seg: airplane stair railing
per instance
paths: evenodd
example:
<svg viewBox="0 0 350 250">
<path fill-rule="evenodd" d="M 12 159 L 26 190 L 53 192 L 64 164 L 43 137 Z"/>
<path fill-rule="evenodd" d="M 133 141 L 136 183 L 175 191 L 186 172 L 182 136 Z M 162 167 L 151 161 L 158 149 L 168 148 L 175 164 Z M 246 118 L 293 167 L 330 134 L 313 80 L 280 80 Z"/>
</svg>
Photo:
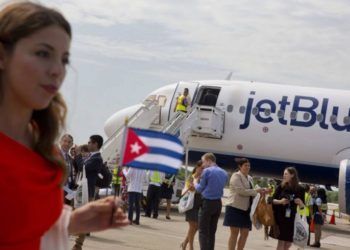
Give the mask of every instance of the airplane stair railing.
<svg viewBox="0 0 350 250">
<path fill-rule="evenodd" d="M 179 131 L 179 130 L 182 125 L 183 120 L 186 118 L 187 114 L 182 112 L 177 112 L 173 118 L 163 126 L 162 131 L 162 132 L 167 133 L 174 135 L 176 135 Z"/>
<path fill-rule="evenodd" d="M 195 119 L 193 124 L 191 128 L 192 130 L 191 134 L 196 135 L 202 137 L 206 137 L 220 139 L 222 138 L 224 132 L 225 116 L 225 112 L 215 107 L 209 106 L 198 105 L 194 107 L 196 110 L 197 119 Z"/>
<path fill-rule="evenodd" d="M 154 101 L 145 101 L 141 107 L 131 116 L 128 119 L 128 126 L 132 127 L 141 128 L 149 128 L 155 119 L 158 119 L 160 107 L 155 99 Z M 121 148 L 125 126 L 123 125 L 116 129 L 116 130 L 107 140 L 103 145 L 101 149 L 101 154 L 103 159 L 109 163 L 113 163 L 117 155 Z"/>
</svg>

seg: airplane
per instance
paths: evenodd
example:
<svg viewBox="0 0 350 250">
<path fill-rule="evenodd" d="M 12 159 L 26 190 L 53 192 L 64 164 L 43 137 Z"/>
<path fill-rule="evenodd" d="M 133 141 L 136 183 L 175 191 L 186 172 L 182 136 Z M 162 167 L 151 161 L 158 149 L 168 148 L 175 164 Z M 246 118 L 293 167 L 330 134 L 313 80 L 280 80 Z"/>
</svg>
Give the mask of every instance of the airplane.
<svg viewBox="0 0 350 250">
<path fill-rule="evenodd" d="M 117 143 L 115 139 L 121 132 L 126 117 L 134 121 L 129 126 L 153 129 L 176 134 L 182 139 L 186 147 L 186 164 L 193 164 L 206 152 L 212 152 L 216 155 L 218 165 L 229 171 L 234 171 L 234 157 L 247 157 L 251 163 L 251 171 L 253 175 L 281 178 L 285 167 L 293 166 L 298 170 L 300 181 L 307 183 L 323 184 L 329 187 L 333 185 L 343 187 L 340 192 L 342 205 L 347 213 L 350 213 L 350 165 L 348 161 L 341 165 L 341 161 L 350 159 L 350 91 L 257 82 L 222 80 L 205 80 L 186 82 L 182 81 L 159 88 L 148 95 L 144 102 L 119 111 L 110 117 L 105 124 L 105 133 L 110 138 L 102 150 L 102 156 L 109 159 L 120 147 L 121 140 Z M 191 106 L 186 113 L 182 112 L 175 112 L 177 98 L 183 91 L 188 88 L 191 101 Z M 215 96 L 214 102 L 207 103 L 205 97 L 209 92 Z"/>
</svg>

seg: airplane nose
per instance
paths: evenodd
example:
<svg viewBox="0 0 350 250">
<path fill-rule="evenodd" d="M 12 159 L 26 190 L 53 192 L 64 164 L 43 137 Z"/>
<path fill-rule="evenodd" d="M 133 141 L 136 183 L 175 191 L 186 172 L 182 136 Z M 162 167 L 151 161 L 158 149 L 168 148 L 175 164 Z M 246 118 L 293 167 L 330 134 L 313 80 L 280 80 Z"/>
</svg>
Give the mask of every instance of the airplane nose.
<svg viewBox="0 0 350 250">
<path fill-rule="evenodd" d="M 124 126 L 125 120 L 126 118 L 130 118 L 142 105 L 143 104 L 138 104 L 121 110 L 112 115 L 105 123 L 104 128 L 104 130 L 108 138 L 112 136 L 123 124 Z"/>
</svg>

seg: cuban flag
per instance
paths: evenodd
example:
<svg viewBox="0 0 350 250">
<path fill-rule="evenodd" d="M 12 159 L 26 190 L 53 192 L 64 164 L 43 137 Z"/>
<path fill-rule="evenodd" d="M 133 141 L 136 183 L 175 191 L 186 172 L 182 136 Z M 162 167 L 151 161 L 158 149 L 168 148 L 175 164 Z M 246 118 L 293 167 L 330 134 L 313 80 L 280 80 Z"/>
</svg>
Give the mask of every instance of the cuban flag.
<svg viewBox="0 0 350 250">
<path fill-rule="evenodd" d="M 184 152 L 183 146 L 180 140 L 175 136 L 160 132 L 149 130 L 133 128 L 127 128 L 126 138 L 125 142 L 122 166 L 127 166 L 144 169 L 155 170 L 171 174 L 176 174 L 182 163 Z"/>
</svg>

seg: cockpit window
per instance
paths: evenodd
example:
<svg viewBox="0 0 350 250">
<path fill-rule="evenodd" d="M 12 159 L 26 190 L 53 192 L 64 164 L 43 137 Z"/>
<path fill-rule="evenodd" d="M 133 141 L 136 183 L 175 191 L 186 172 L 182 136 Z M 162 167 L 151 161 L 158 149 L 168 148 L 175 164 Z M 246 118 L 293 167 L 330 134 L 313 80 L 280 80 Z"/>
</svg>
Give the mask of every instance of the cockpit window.
<svg viewBox="0 0 350 250">
<path fill-rule="evenodd" d="M 167 97 L 163 95 L 159 95 L 158 98 L 158 105 L 162 107 L 164 107 L 166 103 L 167 99 Z"/>
<path fill-rule="evenodd" d="M 146 100 L 147 101 L 152 101 L 156 100 L 156 95 L 151 95 L 147 97 Z"/>
</svg>

